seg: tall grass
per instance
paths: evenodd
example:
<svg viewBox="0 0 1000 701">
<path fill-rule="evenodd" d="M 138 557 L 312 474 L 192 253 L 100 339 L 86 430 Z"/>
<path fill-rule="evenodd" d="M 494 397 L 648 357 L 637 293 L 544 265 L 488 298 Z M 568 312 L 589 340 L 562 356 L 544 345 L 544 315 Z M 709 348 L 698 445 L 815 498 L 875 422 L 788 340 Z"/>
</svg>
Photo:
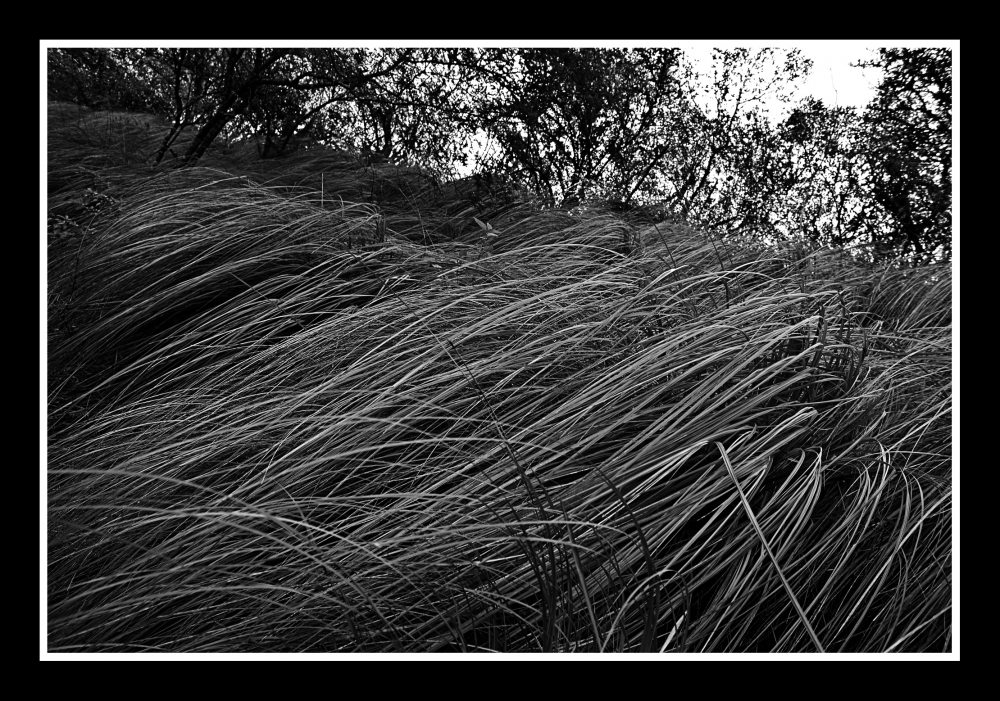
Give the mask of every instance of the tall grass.
<svg viewBox="0 0 1000 701">
<path fill-rule="evenodd" d="M 606 652 L 863 651 L 947 651 L 951 645 L 951 275 L 947 265 L 904 271 L 865 267 L 831 251 L 756 249 L 676 225 L 638 229 L 599 211 L 580 215 L 485 203 L 496 238 L 486 239 L 459 192 L 406 169 L 365 169 L 309 152 L 236 172 L 216 166 L 164 172 L 136 166 L 106 190 L 114 205 L 89 214 L 80 231 L 49 246 L 48 608 L 49 651 L 602 651 Z M 50 174 L 72 170 L 51 151 Z"/>
</svg>

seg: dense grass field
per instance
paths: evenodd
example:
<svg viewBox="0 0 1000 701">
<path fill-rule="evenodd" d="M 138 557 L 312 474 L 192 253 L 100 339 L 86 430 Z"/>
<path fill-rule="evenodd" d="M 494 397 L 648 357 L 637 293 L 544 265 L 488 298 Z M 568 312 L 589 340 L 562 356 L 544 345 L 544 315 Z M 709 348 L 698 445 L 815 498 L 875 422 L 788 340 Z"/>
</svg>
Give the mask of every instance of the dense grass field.
<svg viewBox="0 0 1000 701">
<path fill-rule="evenodd" d="M 217 148 L 195 169 L 153 168 L 148 159 L 167 128 L 149 116 L 92 113 L 54 104 L 49 111 L 48 376 L 48 651 L 53 652 L 816 652 L 946 652 L 952 646 L 951 265 L 913 269 L 869 266 L 833 250 L 741 244 L 670 222 L 629 221 L 600 210 L 548 211 L 469 181 L 442 183 L 415 169 L 366 164 L 338 152 L 309 150 L 262 162 L 247 147 Z"/>
</svg>

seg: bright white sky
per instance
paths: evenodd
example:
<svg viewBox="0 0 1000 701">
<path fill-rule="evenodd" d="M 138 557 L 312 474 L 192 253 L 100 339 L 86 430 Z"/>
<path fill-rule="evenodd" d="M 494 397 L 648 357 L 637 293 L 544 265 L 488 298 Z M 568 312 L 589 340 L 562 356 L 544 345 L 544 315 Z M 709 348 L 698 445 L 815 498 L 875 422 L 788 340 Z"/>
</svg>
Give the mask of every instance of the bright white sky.
<svg viewBox="0 0 1000 701">
<path fill-rule="evenodd" d="M 876 47 L 853 41 L 818 41 L 797 43 L 771 42 L 766 45 L 781 49 L 800 49 L 805 56 L 813 61 L 812 73 L 799 84 L 799 88 L 793 99 L 793 104 L 803 98 L 810 95 L 822 100 L 829 107 L 837 106 L 863 108 L 874 96 L 881 71 L 872 68 L 864 69 L 852 67 L 851 64 L 863 60 L 870 60 L 876 56 L 871 49 Z M 694 46 L 681 46 L 698 71 L 711 75 L 712 63 L 712 51 L 716 44 L 704 42 Z M 782 105 L 775 100 L 772 104 L 772 118 L 777 119 L 781 117 Z M 722 45 L 717 48 L 733 48 L 737 46 L 748 46 L 748 42 L 730 45 Z M 763 44 L 752 48 L 765 48 Z"/>
<path fill-rule="evenodd" d="M 849 44 L 843 45 L 830 42 L 824 45 L 804 49 L 803 53 L 814 62 L 813 70 L 803 86 L 802 94 L 817 97 L 830 106 L 846 106 L 862 108 L 871 100 L 874 95 L 881 71 L 873 68 L 864 69 L 851 67 L 850 63 L 874 59 L 874 52 L 868 49 L 854 48 Z"/>
<path fill-rule="evenodd" d="M 798 49 L 814 63 L 812 72 L 801 84 L 795 102 L 808 95 L 821 99 L 826 106 L 863 108 L 873 98 L 882 71 L 872 68 L 864 69 L 852 67 L 850 64 L 875 58 L 877 48 L 898 47 L 920 48 L 925 47 L 947 47 L 953 51 L 957 84 L 958 42 L 953 40 L 894 41 L 878 42 L 851 40 L 797 41 L 784 40 L 765 41 L 716 42 L 708 40 L 689 45 L 678 43 L 672 45 L 683 49 L 694 62 L 699 71 L 703 70 L 711 74 L 711 54 L 713 48 L 734 48 L 738 47 L 761 48 Z M 775 101 L 774 106 L 781 108 L 780 104 Z M 957 129 L 957 109 L 955 125 Z"/>
</svg>

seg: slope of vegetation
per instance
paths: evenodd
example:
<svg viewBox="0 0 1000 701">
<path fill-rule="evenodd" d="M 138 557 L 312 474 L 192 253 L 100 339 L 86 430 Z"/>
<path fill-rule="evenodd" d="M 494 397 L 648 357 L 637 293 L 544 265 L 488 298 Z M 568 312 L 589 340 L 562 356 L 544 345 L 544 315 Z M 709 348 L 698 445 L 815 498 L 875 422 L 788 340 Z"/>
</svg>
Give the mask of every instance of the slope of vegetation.
<svg viewBox="0 0 1000 701">
<path fill-rule="evenodd" d="M 50 652 L 651 651 L 656 652 L 949 651 L 951 643 L 951 265 L 904 269 L 867 266 L 826 248 L 768 248 L 712 237 L 677 222 L 629 222 L 596 207 L 559 212 L 471 181 L 442 184 L 419 170 L 364 162 L 339 152 L 311 149 L 260 162 L 238 148 L 215 148 L 195 168 L 156 170 L 138 155 L 167 128 L 142 116 L 91 113 L 55 104 L 50 108 L 48 294 L 48 643 Z"/>
</svg>

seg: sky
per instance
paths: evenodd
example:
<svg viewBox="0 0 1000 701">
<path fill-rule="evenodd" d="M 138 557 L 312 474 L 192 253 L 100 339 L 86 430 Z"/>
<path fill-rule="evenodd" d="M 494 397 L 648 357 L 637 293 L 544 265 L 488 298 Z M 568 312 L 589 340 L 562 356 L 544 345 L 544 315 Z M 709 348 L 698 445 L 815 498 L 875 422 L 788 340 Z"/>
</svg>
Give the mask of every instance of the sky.
<svg viewBox="0 0 1000 701">
<path fill-rule="evenodd" d="M 737 44 L 717 46 L 720 48 L 733 48 L 737 46 L 752 46 L 757 49 L 767 46 L 783 49 L 799 49 L 814 64 L 810 75 L 799 83 L 792 104 L 809 95 L 822 100 L 826 106 L 863 108 L 874 97 L 881 71 L 872 68 L 864 69 L 850 66 L 854 63 L 874 58 L 876 45 L 867 45 L 859 42 L 839 41 L 816 41 L 799 43 L 773 42 L 756 46 L 745 42 Z M 699 72 L 711 73 L 711 54 L 717 43 L 703 42 L 692 46 L 678 45 L 692 61 Z M 770 111 L 773 119 L 781 119 L 784 106 L 773 100 Z"/>
<path fill-rule="evenodd" d="M 804 84 L 802 90 L 803 95 L 812 95 L 823 100 L 825 104 L 832 106 L 843 106 L 864 107 L 875 94 L 875 90 L 881 71 L 876 69 L 863 69 L 849 66 L 850 64 L 863 60 L 869 60 L 875 56 L 872 51 L 854 47 L 850 45 L 843 46 L 832 43 L 803 49 L 803 53 L 814 62 L 813 71 Z"/>
</svg>

